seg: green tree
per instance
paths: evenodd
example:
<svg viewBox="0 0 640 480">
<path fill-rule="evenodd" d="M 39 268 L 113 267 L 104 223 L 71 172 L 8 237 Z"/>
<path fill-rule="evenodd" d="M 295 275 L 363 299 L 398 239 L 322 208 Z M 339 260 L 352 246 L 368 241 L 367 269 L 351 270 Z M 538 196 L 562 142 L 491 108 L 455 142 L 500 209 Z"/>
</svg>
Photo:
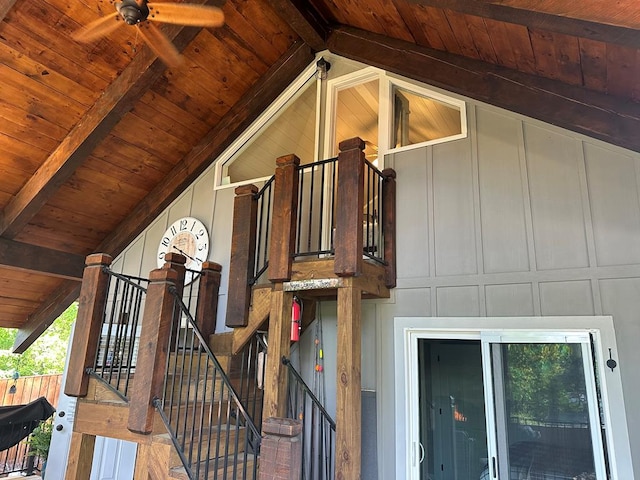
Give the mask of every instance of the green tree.
<svg viewBox="0 0 640 480">
<path fill-rule="evenodd" d="M 27 376 L 63 373 L 68 344 L 72 326 L 77 314 L 77 303 L 74 303 L 57 318 L 52 324 L 24 353 L 19 355 L 10 352 L 19 330 L 13 329 L 0 328 L 0 378 L 10 378 L 16 370 L 22 376 Z"/>
</svg>

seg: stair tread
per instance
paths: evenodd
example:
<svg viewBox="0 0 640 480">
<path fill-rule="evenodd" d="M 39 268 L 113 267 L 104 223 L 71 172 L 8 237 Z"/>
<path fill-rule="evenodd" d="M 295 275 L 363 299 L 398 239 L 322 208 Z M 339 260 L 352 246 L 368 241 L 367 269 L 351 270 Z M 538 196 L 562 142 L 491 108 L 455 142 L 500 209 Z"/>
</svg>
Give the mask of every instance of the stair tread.
<svg viewBox="0 0 640 480">
<path fill-rule="evenodd" d="M 236 473 L 241 473 L 246 463 L 247 471 L 247 479 L 257 479 L 257 468 L 255 478 L 253 475 L 254 464 L 258 461 L 254 454 L 247 454 L 246 456 L 242 454 L 237 457 Z M 225 469 L 224 462 L 224 457 L 219 457 L 219 464 L 217 470 L 215 468 L 215 463 L 213 459 L 209 461 L 209 470 L 207 478 L 212 480 L 218 478 L 220 479 L 224 477 L 223 473 Z M 186 470 L 183 466 L 171 468 L 169 473 L 169 477 L 181 480 L 190 480 Z M 229 475 L 233 473 L 234 465 L 231 464 L 226 466 L 227 474 L 226 478 L 231 478 Z M 199 478 L 205 478 L 203 473 L 205 468 L 205 462 L 201 462 L 201 474 Z M 192 471 L 196 470 L 195 465 Z"/>
</svg>

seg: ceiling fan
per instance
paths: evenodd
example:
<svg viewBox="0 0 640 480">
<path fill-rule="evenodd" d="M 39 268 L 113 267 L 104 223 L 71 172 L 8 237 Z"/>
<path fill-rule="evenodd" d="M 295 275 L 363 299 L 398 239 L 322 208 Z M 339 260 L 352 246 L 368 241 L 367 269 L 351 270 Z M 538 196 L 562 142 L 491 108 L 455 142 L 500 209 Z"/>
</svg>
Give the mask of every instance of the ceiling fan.
<svg viewBox="0 0 640 480">
<path fill-rule="evenodd" d="M 190 26 L 205 27 L 218 27 L 224 24 L 224 15 L 221 9 L 217 7 L 197 4 L 155 2 L 149 3 L 145 0 L 123 0 L 114 2 L 115 12 L 90 23 L 77 31 L 72 35 L 75 40 L 86 43 L 91 42 L 114 31 L 122 25 L 136 26 L 139 34 L 156 55 L 162 59 L 167 65 L 174 67 L 180 65 L 182 57 L 176 48 L 163 32 L 150 21 Z"/>
</svg>

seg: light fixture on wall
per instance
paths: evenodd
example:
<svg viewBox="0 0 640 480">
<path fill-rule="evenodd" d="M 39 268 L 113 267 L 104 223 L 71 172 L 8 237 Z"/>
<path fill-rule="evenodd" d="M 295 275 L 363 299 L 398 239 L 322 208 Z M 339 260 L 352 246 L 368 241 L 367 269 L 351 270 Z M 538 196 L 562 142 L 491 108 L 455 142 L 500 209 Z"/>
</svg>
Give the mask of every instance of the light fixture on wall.
<svg viewBox="0 0 640 480">
<path fill-rule="evenodd" d="M 316 62 L 317 68 L 317 78 L 321 80 L 326 80 L 327 76 L 327 72 L 330 70 L 331 66 L 332 65 L 328 62 L 322 57 Z"/>
</svg>

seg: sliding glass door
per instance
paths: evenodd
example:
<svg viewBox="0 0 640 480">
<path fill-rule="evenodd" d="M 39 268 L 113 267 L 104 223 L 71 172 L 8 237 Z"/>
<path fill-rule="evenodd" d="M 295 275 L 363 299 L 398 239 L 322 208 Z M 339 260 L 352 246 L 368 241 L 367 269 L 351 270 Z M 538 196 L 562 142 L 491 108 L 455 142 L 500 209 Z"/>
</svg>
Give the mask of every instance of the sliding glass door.
<svg viewBox="0 0 640 480">
<path fill-rule="evenodd" d="M 550 334 L 530 332 L 478 332 L 462 335 L 416 336 L 414 374 L 418 413 L 416 461 L 412 479 L 428 480 L 606 480 L 607 473 L 604 459 L 600 411 L 589 332 Z"/>
</svg>

